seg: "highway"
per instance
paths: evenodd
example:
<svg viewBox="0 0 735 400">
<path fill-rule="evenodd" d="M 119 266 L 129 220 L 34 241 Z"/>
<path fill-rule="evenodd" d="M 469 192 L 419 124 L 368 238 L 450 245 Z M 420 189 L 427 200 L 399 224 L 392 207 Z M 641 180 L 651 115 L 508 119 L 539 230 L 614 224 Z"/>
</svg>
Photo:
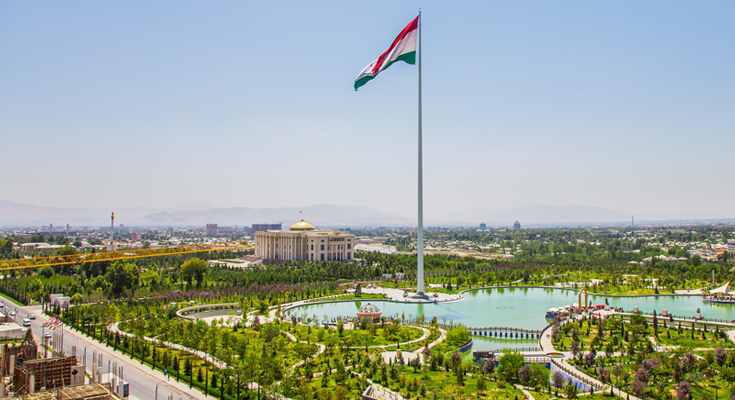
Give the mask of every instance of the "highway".
<svg viewBox="0 0 735 400">
<path fill-rule="evenodd" d="M 80 364 L 85 364 L 88 377 L 92 374 L 93 355 L 95 352 L 103 357 L 101 365 L 104 376 L 113 365 L 123 369 L 123 379 L 129 383 L 131 400 L 187 400 L 213 398 L 212 396 L 206 396 L 197 390 L 182 383 L 177 383 L 175 377 L 167 379 L 162 372 L 152 370 L 149 366 L 144 365 L 117 351 L 64 326 L 63 341 L 64 352 L 68 355 L 73 355 L 71 347 L 76 346 L 76 356 Z M 22 320 L 32 314 L 37 317 L 31 321 L 33 333 L 38 343 L 43 343 L 45 331 L 42 325 L 48 320 L 42 313 L 41 305 L 23 307 L 0 295 L 0 302 L 9 312 L 17 310 L 18 314 L 14 316 L 15 320 L 22 324 Z M 58 331 L 51 340 L 55 339 L 59 335 Z M 103 378 L 103 382 L 107 382 L 107 378 Z M 86 364 L 84 361 L 86 350 Z M 38 354 L 43 355 L 43 350 Z M 60 330 L 61 326 L 55 329 Z"/>
</svg>

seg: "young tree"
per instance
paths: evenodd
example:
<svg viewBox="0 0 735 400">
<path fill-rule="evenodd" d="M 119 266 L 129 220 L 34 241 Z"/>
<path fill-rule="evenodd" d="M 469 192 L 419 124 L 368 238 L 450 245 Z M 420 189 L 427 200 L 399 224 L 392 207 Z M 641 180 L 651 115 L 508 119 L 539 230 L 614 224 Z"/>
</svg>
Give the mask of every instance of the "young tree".
<svg viewBox="0 0 735 400">
<path fill-rule="evenodd" d="M 519 369 L 518 374 L 521 384 L 528 386 L 531 380 L 533 373 L 530 366 L 527 364 L 525 365 Z"/>
<path fill-rule="evenodd" d="M 681 381 L 676 389 L 677 396 L 677 400 L 688 400 L 690 396 L 692 393 L 692 389 L 688 382 L 686 381 Z"/>
<path fill-rule="evenodd" d="M 565 386 L 565 393 L 568 399 L 577 399 L 578 397 L 578 389 L 577 385 L 573 382 L 571 378 L 570 377 Z"/>
<path fill-rule="evenodd" d="M 476 388 L 480 395 L 482 395 L 487 386 L 486 385 L 486 379 L 484 374 L 481 373 L 477 375 L 477 379 Z"/>
<path fill-rule="evenodd" d="M 558 370 L 553 373 L 552 378 L 552 382 L 554 386 L 558 389 L 562 388 L 565 382 L 564 375 Z"/>
<path fill-rule="evenodd" d="M 715 360 L 717 364 L 721 367 L 722 367 L 727 360 L 728 356 L 726 351 L 725 351 L 723 346 L 721 346 L 715 350 Z"/>
</svg>

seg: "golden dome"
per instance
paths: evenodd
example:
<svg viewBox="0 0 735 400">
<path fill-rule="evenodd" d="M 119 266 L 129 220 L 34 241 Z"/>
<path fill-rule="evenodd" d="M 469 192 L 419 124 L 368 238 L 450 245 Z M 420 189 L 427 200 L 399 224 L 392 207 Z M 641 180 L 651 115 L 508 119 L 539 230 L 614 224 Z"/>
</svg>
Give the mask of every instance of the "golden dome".
<svg viewBox="0 0 735 400">
<path fill-rule="evenodd" d="M 303 220 L 301 220 L 291 225 L 289 229 L 291 231 L 311 231 L 315 230 L 315 227 L 310 223 Z"/>
</svg>

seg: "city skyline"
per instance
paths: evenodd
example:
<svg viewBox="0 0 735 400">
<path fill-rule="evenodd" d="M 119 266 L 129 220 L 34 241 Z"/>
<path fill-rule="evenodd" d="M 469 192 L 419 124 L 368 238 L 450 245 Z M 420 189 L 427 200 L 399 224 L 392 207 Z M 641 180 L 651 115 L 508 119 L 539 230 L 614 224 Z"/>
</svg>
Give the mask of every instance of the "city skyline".
<svg viewBox="0 0 735 400">
<path fill-rule="evenodd" d="M 320 204 L 370 207 L 408 217 L 415 215 L 416 66 L 395 65 L 357 93 L 351 88 L 355 77 L 417 13 L 418 4 L 380 2 L 367 11 L 357 4 L 297 3 L 251 4 L 130 3 L 113 5 L 41 3 L 0 4 L 0 132 L 10 151 L 2 157 L 4 200 L 46 206 L 103 208 L 136 207 L 166 208 L 193 203 L 259 208 Z M 445 210 L 506 209 L 531 204 L 596 206 L 628 214 L 669 213 L 735 216 L 734 189 L 727 182 L 733 138 L 734 57 L 729 51 L 735 38 L 728 21 L 734 6 L 725 2 L 696 5 L 683 2 L 550 5 L 538 2 L 445 4 L 421 3 L 423 12 L 425 217 L 438 219 Z"/>
</svg>

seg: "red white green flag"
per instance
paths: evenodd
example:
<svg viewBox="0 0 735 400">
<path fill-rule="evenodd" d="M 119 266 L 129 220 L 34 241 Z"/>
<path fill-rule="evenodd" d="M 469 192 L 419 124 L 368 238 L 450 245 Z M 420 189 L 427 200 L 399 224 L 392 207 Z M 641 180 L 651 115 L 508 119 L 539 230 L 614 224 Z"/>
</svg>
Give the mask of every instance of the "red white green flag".
<svg viewBox="0 0 735 400">
<path fill-rule="evenodd" d="M 381 72 L 397 61 L 403 61 L 412 65 L 416 63 L 416 47 L 418 32 L 418 24 L 419 18 L 417 15 L 403 30 L 394 41 L 388 50 L 385 51 L 379 58 L 368 65 L 359 75 L 356 79 L 354 85 L 355 91 L 369 81 L 373 79 Z"/>
</svg>

